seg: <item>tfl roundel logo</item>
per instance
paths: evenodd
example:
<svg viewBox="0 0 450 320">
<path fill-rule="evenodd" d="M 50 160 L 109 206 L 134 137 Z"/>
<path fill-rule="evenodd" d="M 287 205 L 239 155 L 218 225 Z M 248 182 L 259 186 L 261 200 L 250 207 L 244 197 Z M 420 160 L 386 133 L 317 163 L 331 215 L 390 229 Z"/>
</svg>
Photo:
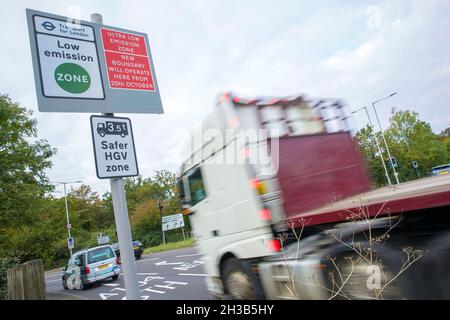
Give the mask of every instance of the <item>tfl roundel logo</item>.
<svg viewBox="0 0 450 320">
<path fill-rule="evenodd" d="M 47 31 L 51 31 L 55 29 L 57 27 L 54 24 L 48 21 L 46 21 L 42 23 L 42 27 L 44 27 Z"/>
</svg>

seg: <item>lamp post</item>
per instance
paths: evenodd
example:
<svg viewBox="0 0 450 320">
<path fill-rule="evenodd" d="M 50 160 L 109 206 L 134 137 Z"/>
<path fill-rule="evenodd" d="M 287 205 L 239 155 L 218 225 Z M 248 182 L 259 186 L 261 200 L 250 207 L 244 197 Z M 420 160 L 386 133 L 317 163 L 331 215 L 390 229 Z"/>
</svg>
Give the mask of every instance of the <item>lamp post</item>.
<svg viewBox="0 0 450 320">
<path fill-rule="evenodd" d="M 83 181 L 74 181 L 66 182 L 50 181 L 53 183 L 58 184 L 62 184 L 64 187 L 65 208 L 66 212 L 66 225 L 68 232 L 68 237 L 70 240 L 71 236 L 71 229 L 69 217 L 68 203 L 67 198 L 67 194 L 66 185 L 69 184 L 81 183 Z M 69 248 L 70 254 L 71 257 L 73 253 L 71 247 Z"/>
<path fill-rule="evenodd" d="M 163 222 L 162 221 L 162 210 L 164 207 L 164 206 L 161 201 L 162 200 L 158 200 L 158 208 L 160 212 L 161 224 L 162 236 L 163 240 L 163 244 L 165 244 L 165 235 L 164 231 L 162 227 Z"/>
<path fill-rule="evenodd" d="M 397 94 L 397 92 L 394 92 L 388 96 L 378 100 L 372 103 L 372 106 L 374 110 L 377 120 L 381 133 L 386 149 L 392 169 L 393 170 L 397 185 L 398 184 L 399 184 L 398 174 L 393 163 L 391 154 L 384 135 L 383 131 L 378 115 L 376 111 L 375 104 L 391 97 Z"/>
<path fill-rule="evenodd" d="M 378 151 L 379 156 L 381 160 L 385 173 L 386 178 L 387 178 L 389 186 L 390 185 L 392 185 L 391 180 L 388 173 L 385 162 L 383 158 L 382 152 L 379 144 L 378 139 L 375 133 L 373 133 L 373 134 L 376 144 Z M 352 112 L 353 114 L 364 109 L 366 113 L 369 123 L 370 126 L 373 130 L 373 125 L 371 121 L 370 115 L 369 115 L 367 107 L 363 107 L 359 109 Z"/>
</svg>

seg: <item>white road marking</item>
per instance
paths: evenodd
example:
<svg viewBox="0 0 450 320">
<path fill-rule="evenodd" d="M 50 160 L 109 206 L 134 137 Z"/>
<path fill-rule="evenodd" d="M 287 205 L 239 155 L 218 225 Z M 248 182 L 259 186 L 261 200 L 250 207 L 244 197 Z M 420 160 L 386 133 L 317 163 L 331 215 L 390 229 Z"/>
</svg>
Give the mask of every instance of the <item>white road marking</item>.
<svg viewBox="0 0 450 320">
<path fill-rule="evenodd" d="M 168 263 L 166 259 L 165 261 L 160 261 L 162 262 L 155 263 L 155 265 L 181 265 L 185 263 L 186 262 L 174 262 Z"/>
<path fill-rule="evenodd" d="M 190 254 L 175 256 L 178 257 L 187 257 L 194 256 L 203 255 L 201 254 L 197 253 L 199 254 Z"/>
<path fill-rule="evenodd" d="M 145 276 L 146 275 L 156 275 L 159 273 L 136 273 L 139 275 Z M 118 275 L 123 276 L 122 272 L 121 274 Z"/>
<path fill-rule="evenodd" d="M 162 294 L 166 294 L 164 293 L 166 292 L 162 291 L 151 289 L 153 287 L 148 287 L 148 288 L 141 290 L 141 292 L 145 291 L 148 292 L 152 292 Z"/>
<path fill-rule="evenodd" d="M 184 276 L 200 276 L 205 277 L 208 275 L 206 274 L 192 274 L 184 273 L 180 273 L 177 275 Z"/>
<path fill-rule="evenodd" d="M 119 291 L 126 291 L 126 289 L 124 288 L 114 288 L 110 290 L 112 291 L 110 292 L 118 290 Z"/>
<path fill-rule="evenodd" d="M 106 286 L 110 286 L 115 287 L 121 285 L 117 283 L 103 283 L 102 285 Z"/>
<path fill-rule="evenodd" d="M 99 296 L 103 299 L 101 300 L 105 300 L 109 298 L 110 297 L 118 295 L 118 293 L 100 293 Z"/>
<path fill-rule="evenodd" d="M 53 277 L 62 276 L 62 274 L 54 274 L 56 275 L 51 275 L 45 276 L 45 279 L 52 278 Z"/>
</svg>

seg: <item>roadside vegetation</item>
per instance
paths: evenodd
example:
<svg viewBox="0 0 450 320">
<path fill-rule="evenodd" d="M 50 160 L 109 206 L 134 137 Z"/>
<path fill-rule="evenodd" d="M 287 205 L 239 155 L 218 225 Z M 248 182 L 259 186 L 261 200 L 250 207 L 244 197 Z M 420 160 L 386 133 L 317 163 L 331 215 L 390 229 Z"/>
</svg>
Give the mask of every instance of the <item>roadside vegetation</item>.
<svg viewBox="0 0 450 320">
<path fill-rule="evenodd" d="M 171 250 L 185 248 L 191 247 L 195 244 L 192 238 L 187 238 L 184 240 L 173 242 L 166 242 L 166 244 L 162 244 L 157 246 L 147 248 L 144 250 L 144 254 L 149 254 L 158 252 Z"/>
<path fill-rule="evenodd" d="M 434 133 L 430 124 L 420 119 L 419 114 L 413 111 L 392 109 L 389 121 L 389 127 L 384 131 L 386 140 L 391 154 L 395 158 L 398 165 L 396 169 L 400 182 L 409 181 L 429 176 L 431 169 L 435 166 L 442 165 L 450 163 L 450 126 L 438 134 Z M 378 186 L 386 185 L 387 181 L 381 160 L 379 156 L 374 137 L 375 132 L 378 139 L 391 180 L 395 183 L 395 178 L 393 173 L 381 134 L 374 131 L 374 128 L 368 125 L 356 133 L 355 139 L 365 159 L 374 182 Z M 417 162 L 418 166 L 417 173 L 412 164 L 413 160 Z"/>
</svg>

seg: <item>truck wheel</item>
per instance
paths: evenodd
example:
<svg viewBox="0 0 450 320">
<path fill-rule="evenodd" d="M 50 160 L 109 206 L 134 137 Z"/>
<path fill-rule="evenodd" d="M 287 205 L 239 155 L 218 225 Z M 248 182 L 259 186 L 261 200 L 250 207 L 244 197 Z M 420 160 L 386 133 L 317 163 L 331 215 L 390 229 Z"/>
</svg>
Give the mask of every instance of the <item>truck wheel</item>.
<svg viewBox="0 0 450 320">
<path fill-rule="evenodd" d="M 261 283 L 256 274 L 253 273 L 249 264 L 243 261 L 231 257 L 230 259 L 226 260 L 223 266 L 223 284 L 225 293 L 230 295 L 232 299 L 239 300 L 260 300 L 265 299 Z"/>
<path fill-rule="evenodd" d="M 334 299 L 367 300 L 373 300 L 377 299 L 384 300 L 400 299 L 404 298 L 400 280 L 391 281 L 399 271 L 401 267 L 401 256 L 402 252 L 394 252 L 387 248 L 378 254 L 373 253 L 375 257 L 372 263 L 362 258 L 356 252 L 348 251 L 344 251 L 336 254 L 335 264 L 331 263 L 330 271 L 333 271 L 330 281 L 330 288 L 334 293 Z"/>
</svg>

